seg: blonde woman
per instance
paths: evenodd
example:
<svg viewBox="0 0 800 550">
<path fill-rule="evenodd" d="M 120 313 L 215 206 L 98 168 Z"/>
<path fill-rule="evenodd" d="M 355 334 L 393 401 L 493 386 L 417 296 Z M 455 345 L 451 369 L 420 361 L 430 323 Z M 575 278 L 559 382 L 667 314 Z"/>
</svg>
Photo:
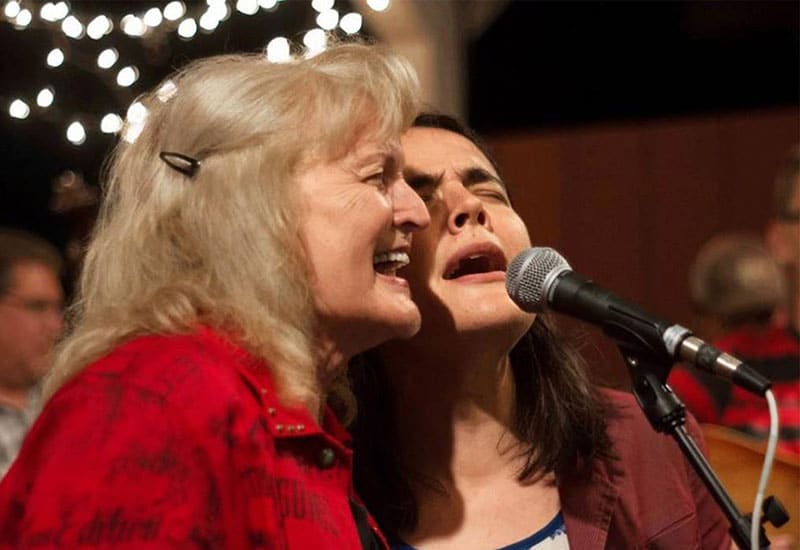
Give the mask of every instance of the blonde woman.
<svg viewBox="0 0 800 550">
<path fill-rule="evenodd" d="M 93 546 L 107 548 L 354 548 L 382 542 L 350 487 L 351 456 L 343 430 L 327 402 L 352 355 L 390 338 L 411 337 L 421 320 L 406 283 L 394 271 L 407 263 L 411 233 L 430 221 L 423 203 L 404 181 L 399 136 L 412 120 L 417 105 L 418 83 L 407 62 L 375 46 L 342 43 L 317 56 L 274 65 L 260 55 L 228 55 L 196 61 L 141 100 L 148 114 L 142 127 L 130 127 L 110 162 L 104 206 L 87 255 L 69 334 L 60 347 L 47 388 L 51 397 L 10 472 L 0 485 L 0 548 Z M 349 416 L 346 396 L 337 400 L 340 415 Z"/>
</svg>

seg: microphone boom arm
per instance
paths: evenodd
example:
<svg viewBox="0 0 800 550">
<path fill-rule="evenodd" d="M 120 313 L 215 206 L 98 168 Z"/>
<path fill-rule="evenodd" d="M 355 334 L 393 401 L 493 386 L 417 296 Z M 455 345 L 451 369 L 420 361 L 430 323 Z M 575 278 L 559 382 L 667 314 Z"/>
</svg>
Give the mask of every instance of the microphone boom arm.
<svg viewBox="0 0 800 550">
<path fill-rule="evenodd" d="M 750 548 L 750 531 L 752 518 L 742 515 L 733 502 L 701 451 L 685 428 L 685 406 L 679 398 L 665 382 L 673 362 L 642 357 L 636 350 L 621 344 L 619 347 L 628 368 L 633 385 L 632 390 L 638 403 L 651 425 L 655 430 L 672 436 L 729 521 L 731 537 L 740 549 Z M 759 546 L 766 549 L 770 543 L 762 526 L 759 526 Z"/>
</svg>

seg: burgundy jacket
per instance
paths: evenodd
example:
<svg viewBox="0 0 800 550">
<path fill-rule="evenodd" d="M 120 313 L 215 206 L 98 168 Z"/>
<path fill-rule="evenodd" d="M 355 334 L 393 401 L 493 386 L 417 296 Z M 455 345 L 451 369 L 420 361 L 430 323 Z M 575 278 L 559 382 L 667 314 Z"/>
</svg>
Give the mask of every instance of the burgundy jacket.
<svg viewBox="0 0 800 550">
<path fill-rule="evenodd" d="M 570 547 L 579 550 L 612 549 L 729 550 L 731 546 L 726 518 L 681 452 L 676 441 L 670 436 L 656 432 L 650 425 L 632 395 L 608 389 L 607 395 L 618 412 L 617 417 L 608 420 L 608 430 L 618 460 L 594 460 L 589 477 L 559 480 L 559 493 Z M 688 417 L 687 430 L 704 451 L 704 444 L 699 427 L 692 417 Z"/>
<path fill-rule="evenodd" d="M 360 549 L 362 544 L 354 515 L 376 527 L 357 502 L 351 483 L 352 454 L 347 444 L 349 437 L 329 410 L 321 427 L 304 408 L 289 408 L 278 402 L 267 366 L 209 329 L 201 328 L 197 334 L 182 336 L 142 336 L 122 345 L 78 374 L 51 398 L 24 443 L 20 455 L 0 485 L 0 549 L 52 548 L 175 549 L 185 548 L 230 549 L 260 548 L 281 550 L 323 548 Z M 374 533 L 375 544 L 385 544 L 380 534 Z"/>
</svg>

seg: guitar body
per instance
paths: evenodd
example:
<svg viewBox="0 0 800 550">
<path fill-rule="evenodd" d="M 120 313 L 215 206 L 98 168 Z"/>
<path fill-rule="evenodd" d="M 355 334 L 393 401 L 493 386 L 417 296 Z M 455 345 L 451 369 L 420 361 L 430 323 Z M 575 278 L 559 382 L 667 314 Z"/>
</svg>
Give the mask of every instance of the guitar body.
<svg viewBox="0 0 800 550">
<path fill-rule="evenodd" d="M 753 439 L 737 431 L 717 425 L 705 424 L 702 427 L 708 450 L 708 460 L 731 498 L 742 513 L 746 514 L 752 511 L 766 450 L 766 442 Z M 764 497 L 773 495 L 780 500 L 790 517 L 789 521 L 780 529 L 766 523 L 767 538 L 772 539 L 779 535 L 792 535 L 796 546 L 800 541 L 800 457 L 785 452 L 777 451 L 769 481 Z"/>
</svg>

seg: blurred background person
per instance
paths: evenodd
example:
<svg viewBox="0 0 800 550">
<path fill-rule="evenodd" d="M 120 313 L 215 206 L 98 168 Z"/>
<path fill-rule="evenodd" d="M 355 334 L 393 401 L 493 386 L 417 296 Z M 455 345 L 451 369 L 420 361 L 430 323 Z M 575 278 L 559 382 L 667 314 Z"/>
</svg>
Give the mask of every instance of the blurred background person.
<svg viewBox="0 0 800 550">
<path fill-rule="evenodd" d="M 734 330 L 767 331 L 781 316 L 786 303 L 786 283 L 780 266 L 767 248 L 762 238 L 755 234 L 745 233 L 726 233 L 711 238 L 699 250 L 689 272 L 689 287 L 692 306 L 702 317 L 698 331 L 708 340 L 715 340 Z"/>
<path fill-rule="evenodd" d="M 18 452 L 24 437 L 41 409 L 40 383 L 50 364 L 51 351 L 62 326 L 62 311 L 63 293 L 59 277 L 62 267 L 62 260 L 56 248 L 40 237 L 17 229 L 0 228 L 0 478 L 5 474 Z"/>
<path fill-rule="evenodd" d="M 795 151 L 778 173 L 774 184 L 772 217 L 767 226 L 764 240 L 738 235 L 725 235 L 714 238 L 702 247 L 690 272 L 690 286 L 694 306 L 714 321 L 707 337 L 721 349 L 748 363 L 771 381 L 779 409 L 780 433 L 779 448 L 800 457 L 800 347 L 798 303 L 798 263 L 800 256 L 800 175 L 798 155 Z M 764 400 L 713 376 L 694 370 L 675 368 L 670 376 L 669 383 L 700 421 L 730 427 L 759 439 L 765 439 L 769 429 L 768 408 Z"/>
<path fill-rule="evenodd" d="M 796 146 L 776 177 L 773 193 L 773 215 L 768 223 L 766 231 L 766 242 L 775 259 L 784 271 L 788 294 L 785 310 L 786 319 L 785 324 L 796 339 L 800 330 L 800 146 Z"/>
<path fill-rule="evenodd" d="M 391 338 L 406 338 L 417 332 L 421 320 L 407 283 L 394 273 L 408 261 L 411 233 L 430 221 L 424 204 L 404 180 L 400 137 L 418 109 L 419 83 L 411 65 L 383 47 L 352 43 L 334 45 L 312 57 L 302 50 L 284 63 L 272 63 L 261 53 L 218 56 L 194 61 L 140 99 L 148 114 L 142 126 L 131 122 L 110 159 L 102 208 L 84 263 L 67 334 L 57 351 L 45 390 L 51 396 L 0 486 L 0 548 L 61 548 L 88 545 L 97 548 L 359 548 L 380 542 L 350 483 L 352 456 L 341 421 L 348 419 L 347 394 L 342 386 L 349 357 Z M 337 414 L 327 405 L 329 397 L 338 404 Z"/>
<path fill-rule="evenodd" d="M 746 233 L 728 233 L 713 237 L 700 248 L 689 271 L 690 300 L 698 316 L 696 330 L 705 340 L 718 342 L 743 337 L 763 339 L 770 337 L 786 303 L 786 286 L 782 271 L 760 236 Z M 731 399 L 733 388 L 729 381 L 703 371 L 678 366 L 671 375 L 670 383 L 700 422 L 721 424 L 724 411 Z"/>
</svg>

